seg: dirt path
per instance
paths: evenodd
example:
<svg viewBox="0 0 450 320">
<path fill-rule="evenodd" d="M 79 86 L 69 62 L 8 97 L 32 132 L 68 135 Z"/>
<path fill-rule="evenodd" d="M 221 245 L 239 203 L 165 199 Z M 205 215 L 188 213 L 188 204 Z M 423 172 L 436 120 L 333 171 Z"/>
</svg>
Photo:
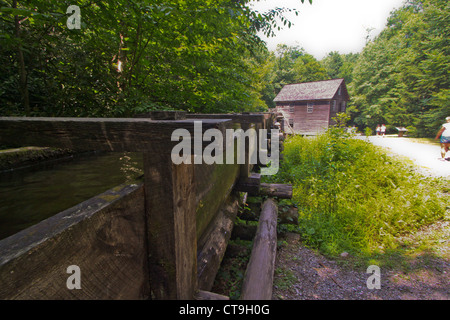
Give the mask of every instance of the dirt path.
<svg viewBox="0 0 450 320">
<path fill-rule="evenodd" d="M 442 222 L 426 229 L 413 236 L 412 240 L 422 244 L 425 240 L 436 242 L 432 252 L 424 252 L 412 249 L 400 251 L 392 258 L 396 260 L 393 266 L 380 265 L 380 288 L 369 288 L 367 282 L 374 273 L 367 273 L 367 266 L 355 266 L 355 258 L 350 256 L 341 257 L 337 259 L 329 259 L 302 244 L 299 234 L 286 234 L 278 240 L 285 242 L 277 252 L 276 267 L 272 299 L 277 300 L 450 300 L 450 245 L 448 240 L 450 236 L 450 222 Z M 440 236 L 436 240 L 434 231 L 430 233 L 430 228 L 439 228 Z"/>
<path fill-rule="evenodd" d="M 391 152 L 410 158 L 422 172 L 425 176 L 443 177 L 450 180 L 450 161 L 441 161 L 440 147 L 437 145 L 413 142 L 407 138 L 394 136 L 379 137 L 375 136 L 370 136 L 369 140 L 372 144 L 386 148 Z M 450 157 L 450 152 L 448 152 L 446 157 Z M 366 139 L 366 137 L 359 137 L 362 139 Z"/>
</svg>

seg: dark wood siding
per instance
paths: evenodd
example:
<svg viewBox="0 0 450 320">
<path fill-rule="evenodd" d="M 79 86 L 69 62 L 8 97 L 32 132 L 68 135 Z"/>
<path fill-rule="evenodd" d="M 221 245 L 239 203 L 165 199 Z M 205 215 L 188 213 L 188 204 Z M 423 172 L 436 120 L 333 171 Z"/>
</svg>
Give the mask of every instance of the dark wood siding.
<svg viewBox="0 0 450 320">
<path fill-rule="evenodd" d="M 334 125 L 336 122 L 332 119 L 336 117 L 337 113 L 344 112 L 345 112 L 346 108 L 346 91 L 345 87 L 341 85 L 340 90 L 337 91 L 332 101 L 336 101 L 336 109 L 333 111 L 331 107 L 331 101 L 330 103 L 330 110 L 329 125 Z"/>
<path fill-rule="evenodd" d="M 308 102 L 302 102 L 284 103 L 277 106 L 277 111 L 283 111 L 288 121 L 293 118 L 294 124 L 293 128 L 296 133 L 305 134 L 316 134 L 325 131 L 329 125 L 330 107 L 330 101 L 310 101 Z M 313 103 L 313 109 L 311 113 L 308 113 L 308 103 Z M 291 112 L 293 106 L 294 112 Z"/>
<path fill-rule="evenodd" d="M 283 95 L 279 93 L 274 100 L 276 103 L 276 111 L 283 114 L 285 118 L 283 121 L 282 126 L 286 132 L 290 131 L 286 128 L 288 123 L 293 122 L 293 128 L 296 133 L 308 135 L 313 135 L 324 131 L 331 125 L 335 124 L 334 118 L 336 117 L 337 113 L 346 111 L 346 104 L 349 99 L 347 88 L 343 79 L 334 79 L 330 80 L 288 85 L 284 87 Z M 308 103 L 314 103 L 313 112 L 308 112 Z M 332 107 L 335 102 L 335 108 Z"/>
<path fill-rule="evenodd" d="M 294 131 L 305 134 L 316 134 L 324 131 L 327 129 L 329 121 L 329 101 L 311 101 L 304 103 L 300 103 L 295 107 L 294 120 Z M 313 103 L 313 109 L 311 113 L 308 112 L 308 103 Z"/>
</svg>

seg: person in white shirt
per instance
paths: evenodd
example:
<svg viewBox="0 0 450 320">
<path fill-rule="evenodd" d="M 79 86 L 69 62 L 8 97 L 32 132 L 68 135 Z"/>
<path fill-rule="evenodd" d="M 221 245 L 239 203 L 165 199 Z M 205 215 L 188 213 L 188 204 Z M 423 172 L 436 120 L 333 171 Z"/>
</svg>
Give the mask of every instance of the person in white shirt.
<svg viewBox="0 0 450 320">
<path fill-rule="evenodd" d="M 385 135 L 386 128 L 385 124 L 382 124 L 380 128 L 380 131 L 383 138 Z"/>
<path fill-rule="evenodd" d="M 445 156 L 448 151 L 450 147 L 450 116 L 446 118 L 446 123 L 444 123 L 438 132 L 435 138 L 435 140 L 436 140 L 440 139 L 441 149 L 441 159 L 439 160 L 445 161 Z"/>
</svg>

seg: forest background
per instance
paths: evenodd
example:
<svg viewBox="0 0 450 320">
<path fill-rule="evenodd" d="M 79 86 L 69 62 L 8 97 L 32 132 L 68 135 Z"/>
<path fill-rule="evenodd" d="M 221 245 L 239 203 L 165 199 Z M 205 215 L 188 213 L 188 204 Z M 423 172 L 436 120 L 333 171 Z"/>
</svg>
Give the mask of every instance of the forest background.
<svg viewBox="0 0 450 320">
<path fill-rule="evenodd" d="M 136 114 L 159 109 L 209 113 L 266 111 L 274 106 L 273 99 L 285 84 L 339 78 L 345 78 L 351 98 L 347 110 L 351 117 L 350 124 L 354 124 L 362 131 L 367 127 L 374 129 L 377 124 L 385 123 L 391 131 L 400 126 L 407 127 L 411 136 L 433 137 L 446 116 L 450 115 L 449 90 L 450 48 L 450 2 L 439 0 L 406 0 L 402 7 L 391 12 L 384 30 L 374 39 L 369 38 L 362 52 L 345 54 L 333 51 L 320 61 L 299 46 L 279 45 L 275 52 L 270 52 L 257 34 L 274 35 L 279 28 L 290 27 L 291 23 L 284 15 L 292 9 L 275 8 L 265 12 L 258 12 L 251 8 L 248 0 L 109 0 L 50 1 L 38 0 L 0 0 L 0 116 L 130 117 Z M 77 5 L 80 10 L 81 23 L 78 29 L 66 24 L 75 13 L 66 11 L 70 5 Z"/>
</svg>

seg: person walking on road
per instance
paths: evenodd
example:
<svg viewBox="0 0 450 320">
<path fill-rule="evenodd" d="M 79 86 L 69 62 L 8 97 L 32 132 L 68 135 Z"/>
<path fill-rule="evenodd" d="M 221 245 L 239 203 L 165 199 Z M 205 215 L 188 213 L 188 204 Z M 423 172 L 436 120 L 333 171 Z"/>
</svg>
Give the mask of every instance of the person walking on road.
<svg viewBox="0 0 450 320">
<path fill-rule="evenodd" d="M 380 130 L 381 126 L 378 124 L 376 128 L 376 136 L 379 136 L 380 134 Z"/>
<path fill-rule="evenodd" d="M 384 137 L 385 135 L 386 128 L 385 124 L 382 124 L 380 128 L 381 136 Z"/>
<path fill-rule="evenodd" d="M 450 147 L 450 116 L 445 118 L 446 119 L 446 123 L 444 123 L 438 132 L 435 138 L 435 140 L 436 140 L 440 139 L 441 151 L 441 159 L 439 160 L 445 161 L 445 156 L 448 151 Z"/>
</svg>

